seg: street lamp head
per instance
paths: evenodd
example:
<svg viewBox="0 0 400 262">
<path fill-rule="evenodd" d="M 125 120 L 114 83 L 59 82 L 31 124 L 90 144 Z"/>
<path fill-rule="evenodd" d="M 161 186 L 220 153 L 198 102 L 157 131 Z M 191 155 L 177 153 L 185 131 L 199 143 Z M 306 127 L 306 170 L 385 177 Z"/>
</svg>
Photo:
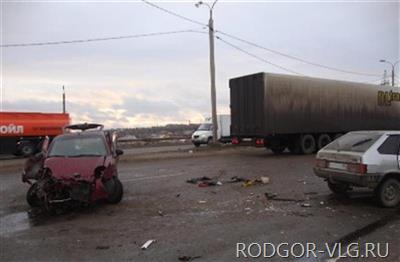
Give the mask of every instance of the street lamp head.
<svg viewBox="0 0 400 262">
<path fill-rule="evenodd" d="M 386 60 L 384 59 L 382 59 L 378 61 L 382 62 L 386 62 Z"/>
<path fill-rule="evenodd" d="M 200 1 L 196 3 L 195 4 L 195 5 L 198 9 L 200 6 L 200 5 L 204 4 L 202 3 L 204 2 Z"/>
</svg>

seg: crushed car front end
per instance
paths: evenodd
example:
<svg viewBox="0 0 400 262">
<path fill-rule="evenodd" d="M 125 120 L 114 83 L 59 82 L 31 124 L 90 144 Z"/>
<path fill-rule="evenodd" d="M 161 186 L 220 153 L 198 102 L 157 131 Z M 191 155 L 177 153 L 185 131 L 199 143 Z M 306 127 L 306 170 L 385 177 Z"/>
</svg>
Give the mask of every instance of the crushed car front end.
<svg viewBox="0 0 400 262">
<path fill-rule="evenodd" d="M 27 194 L 27 201 L 32 206 L 40 206 L 44 207 L 48 210 L 64 209 L 70 206 L 83 205 L 87 205 L 98 200 L 104 199 L 111 203 L 117 203 L 121 200 L 123 191 L 122 186 L 118 178 L 118 174 L 116 166 L 118 156 L 122 151 L 116 150 L 111 138 L 106 136 L 103 131 L 98 131 L 94 132 L 84 132 L 76 134 L 66 134 L 56 137 L 50 145 L 48 151 L 45 149 L 41 155 L 28 161 L 23 174 L 23 182 L 27 182 L 32 185 Z M 35 181 L 33 184 L 31 180 Z"/>
</svg>

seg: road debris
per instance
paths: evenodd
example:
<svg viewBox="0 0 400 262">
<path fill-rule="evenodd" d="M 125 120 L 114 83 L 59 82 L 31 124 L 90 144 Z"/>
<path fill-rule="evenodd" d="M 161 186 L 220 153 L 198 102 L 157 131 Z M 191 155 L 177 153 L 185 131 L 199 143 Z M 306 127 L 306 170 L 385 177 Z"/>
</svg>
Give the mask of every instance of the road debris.
<svg viewBox="0 0 400 262">
<path fill-rule="evenodd" d="M 248 187 L 258 184 L 269 184 L 270 182 L 270 178 L 266 176 L 262 176 L 252 180 L 248 180 L 244 181 L 244 184 L 243 182 L 242 186 L 247 187 Z"/>
<path fill-rule="evenodd" d="M 193 256 L 195 257 L 187 256 L 179 256 L 178 259 L 180 261 L 192 261 L 196 259 L 201 258 L 201 256 Z"/>
<path fill-rule="evenodd" d="M 210 186 L 210 183 L 206 182 L 202 182 L 198 184 L 198 187 L 206 187 Z"/>
<path fill-rule="evenodd" d="M 262 176 L 260 177 L 261 183 L 266 184 L 268 184 L 270 182 L 270 178 L 266 176 Z"/>
<path fill-rule="evenodd" d="M 158 212 L 159 217 L 160 216 L 164 216 L 164 214 L 160 209 Z"/>
<path fill-rule="evenodd" d="M 300 205 L 303 207 L 311 207 L 311 204 L 309 203 L 304 203 Z"/>
<path fill-rule="evenodd" d="M 247 178 L 240 177 L 236 176 L 232 176 L 234 177 L 231 177 L 230 181 L 227 182 L 231 183 L 244 182 L 248 180 Z"/>
<path fill-rule="evenodd" d="M 97 251 L 98 250 L 103 250 L 108 249 L 111 247 L 109 246 L 96 246 Z"/>
<path fill-rule="evenodd" d="M 222 186 L 223 182 L 219 179 L 224 173 L 224 171 L 220 171 L 220 175 L 216 177 L 212 178 L 205 176 L 201 177 L 193 178 L 186 180 L 187 183 L 196 184 L 200 187 L 218 186 Z M 242 186 L 247 187 L 249 187 L 258 184 L 269 184 L 270 182 L 270 178 L 266 176 L 261 176 L 255 179 L 249 179 L 241 177 L 235 176 L 234 176 L 228 181 L 225 182 L 230 183 L 234 183 L 243 182 Z"/>
<path fill-rule="evenodd" d="M 201 176 L 203 177 L 192 178 L 187 180 L 186 182 L 188 183 L 197 184 L 199 182 L 203 182 L 212 180 L 212 179 L 206 176 Z"/>
<path fill-rule="evenodd" d="M 199 188 L 200 187 L 219 186 L 221 186 L 223 185 L 222 182 L 214 178 L 215 179 L 212 179 L 206 176 L 204 176 L 202 177 L 192 178 L 187 180 L 186 182 L 189 183 L 193 184 L 197 184 Z"/>
<path fill-rule="evenodd" d="M 156 241 L 157 240 L 152 240 L 154 239 L 150 240 L 149 240 L 144 243 L 141 247 L 142 250 L 144 250 L 148 249 L 150 245 Z"/>
<path fill-rule="evenodd" d="M 249 180 L 245 181 L 242 185 L 244 187 L 249 187 L 254 185 L 254 180 Z"/>
<path fill-rule="evenodd" d="M 265 195 L 268 200 L 271 200 L 276 198 L 277 197 L 277 193 L 272 193 L 266 192 Z"/>
<path fill-rule="evenodd" d="M 272 206 L 266 207 L 265 208 L 264 210 L 267 211 L 277 211 L 275 207 L 271 205 Z"/>
<path fill-rule="evenodd" d="M 203 187 L 216 186 L 217 186 L 219 182 L 222 186 L 222 183 L 219 181 L 204 181 L 198 184 L 199 187 Z"/>
<path fill-rule="evenodd" d="M 303 199 L 298 199 L 288 198 L 284 198 L 276 197 L 278 196 L 277 193 L 273 193 L 268 192 L 264 193 L 264 194 L 268 201 L 269 200 L 277 201 L 292 202 L 302 202 L 305 200 Z"/>
<path fill-rule="evenodd" d="M 207 201 L 201 200 L 197 202 L 200 204 L 204 204 L 208 202 Z"/>
</svg>

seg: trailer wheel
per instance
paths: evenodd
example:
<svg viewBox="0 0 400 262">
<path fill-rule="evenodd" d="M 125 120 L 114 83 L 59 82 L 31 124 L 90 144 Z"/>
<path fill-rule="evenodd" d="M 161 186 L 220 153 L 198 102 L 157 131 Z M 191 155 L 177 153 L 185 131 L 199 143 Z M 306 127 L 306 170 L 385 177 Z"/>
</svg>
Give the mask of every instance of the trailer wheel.
<svg viewBox="0 0 400 262">
<path fill-rule="evenodd" d="M 325 134 L 321 134 L 318 138 L 317 144 L 318 148 L 318 150 L 322 148 L 331 142 L 331 139 L 329 135 Z"/>
<path fill-rule="evenodd" d="M 303 135 L 300 137 L 300 141 L 301 153 L 306 154 L 311 154 L 315 152 L 316 148 L 316 142 L 313 136 L 308 134 L 307 135 Z"/>
<path fill-rule="evenodd" d="M 21 150 L 20 150 L 23 156 L 28 156 L 33 155 L 34 151 L 35 153 L 35 148 L 33 144 L 31 143 L 27 143 L 22 146 Z"/>
</svg>

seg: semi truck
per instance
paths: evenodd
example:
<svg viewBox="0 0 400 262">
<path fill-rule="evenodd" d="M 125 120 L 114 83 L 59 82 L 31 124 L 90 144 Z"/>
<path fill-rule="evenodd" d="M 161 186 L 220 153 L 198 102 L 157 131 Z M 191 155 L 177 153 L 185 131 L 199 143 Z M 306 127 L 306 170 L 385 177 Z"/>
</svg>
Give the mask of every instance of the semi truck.
<svg viewBox="0 0 400 262">
<path fill-rule="evenodd" d="M 0 153 L 11 153 L 17 155 L 22 155 L 27 156 L 36 153 L 43 138 L 47 136 L 51 139 L 63 132 L 63 127 L 70 124 L 70 117 L 68 113 L 52 113 L 20 112 L 0 112 Z"/>
<path fill-rule="evenodd" d="M 211 118 L 207 118 L 205 122 L 201 124 L 198 128 L 192 135 L 192 142 L 197 148 L 202 144 L 208 144 L 212 142 L 213 134 L 213 127 Z M 217 118 L 218 129 L 217 130 L 217 140 L 222 143 L 227 143 L 231 142 L 230 129 L 231 118 L 230 115 L 218 115 Z"/>
<path fill-rule="evenodd" d="M 397 88 L 393 87 L 297 76 L 268 73 L 263 72 L 230 79 L 229 84 L 230 91 L 231 125 L 232 144 L 247 144 L 270 149 L 275 153 L 281 153 L 287 148 L 293 154 L 312 154 L 341 135 L 350 131 L 363 130 L 400 130 L 400 94 Z"/>
</svg>

